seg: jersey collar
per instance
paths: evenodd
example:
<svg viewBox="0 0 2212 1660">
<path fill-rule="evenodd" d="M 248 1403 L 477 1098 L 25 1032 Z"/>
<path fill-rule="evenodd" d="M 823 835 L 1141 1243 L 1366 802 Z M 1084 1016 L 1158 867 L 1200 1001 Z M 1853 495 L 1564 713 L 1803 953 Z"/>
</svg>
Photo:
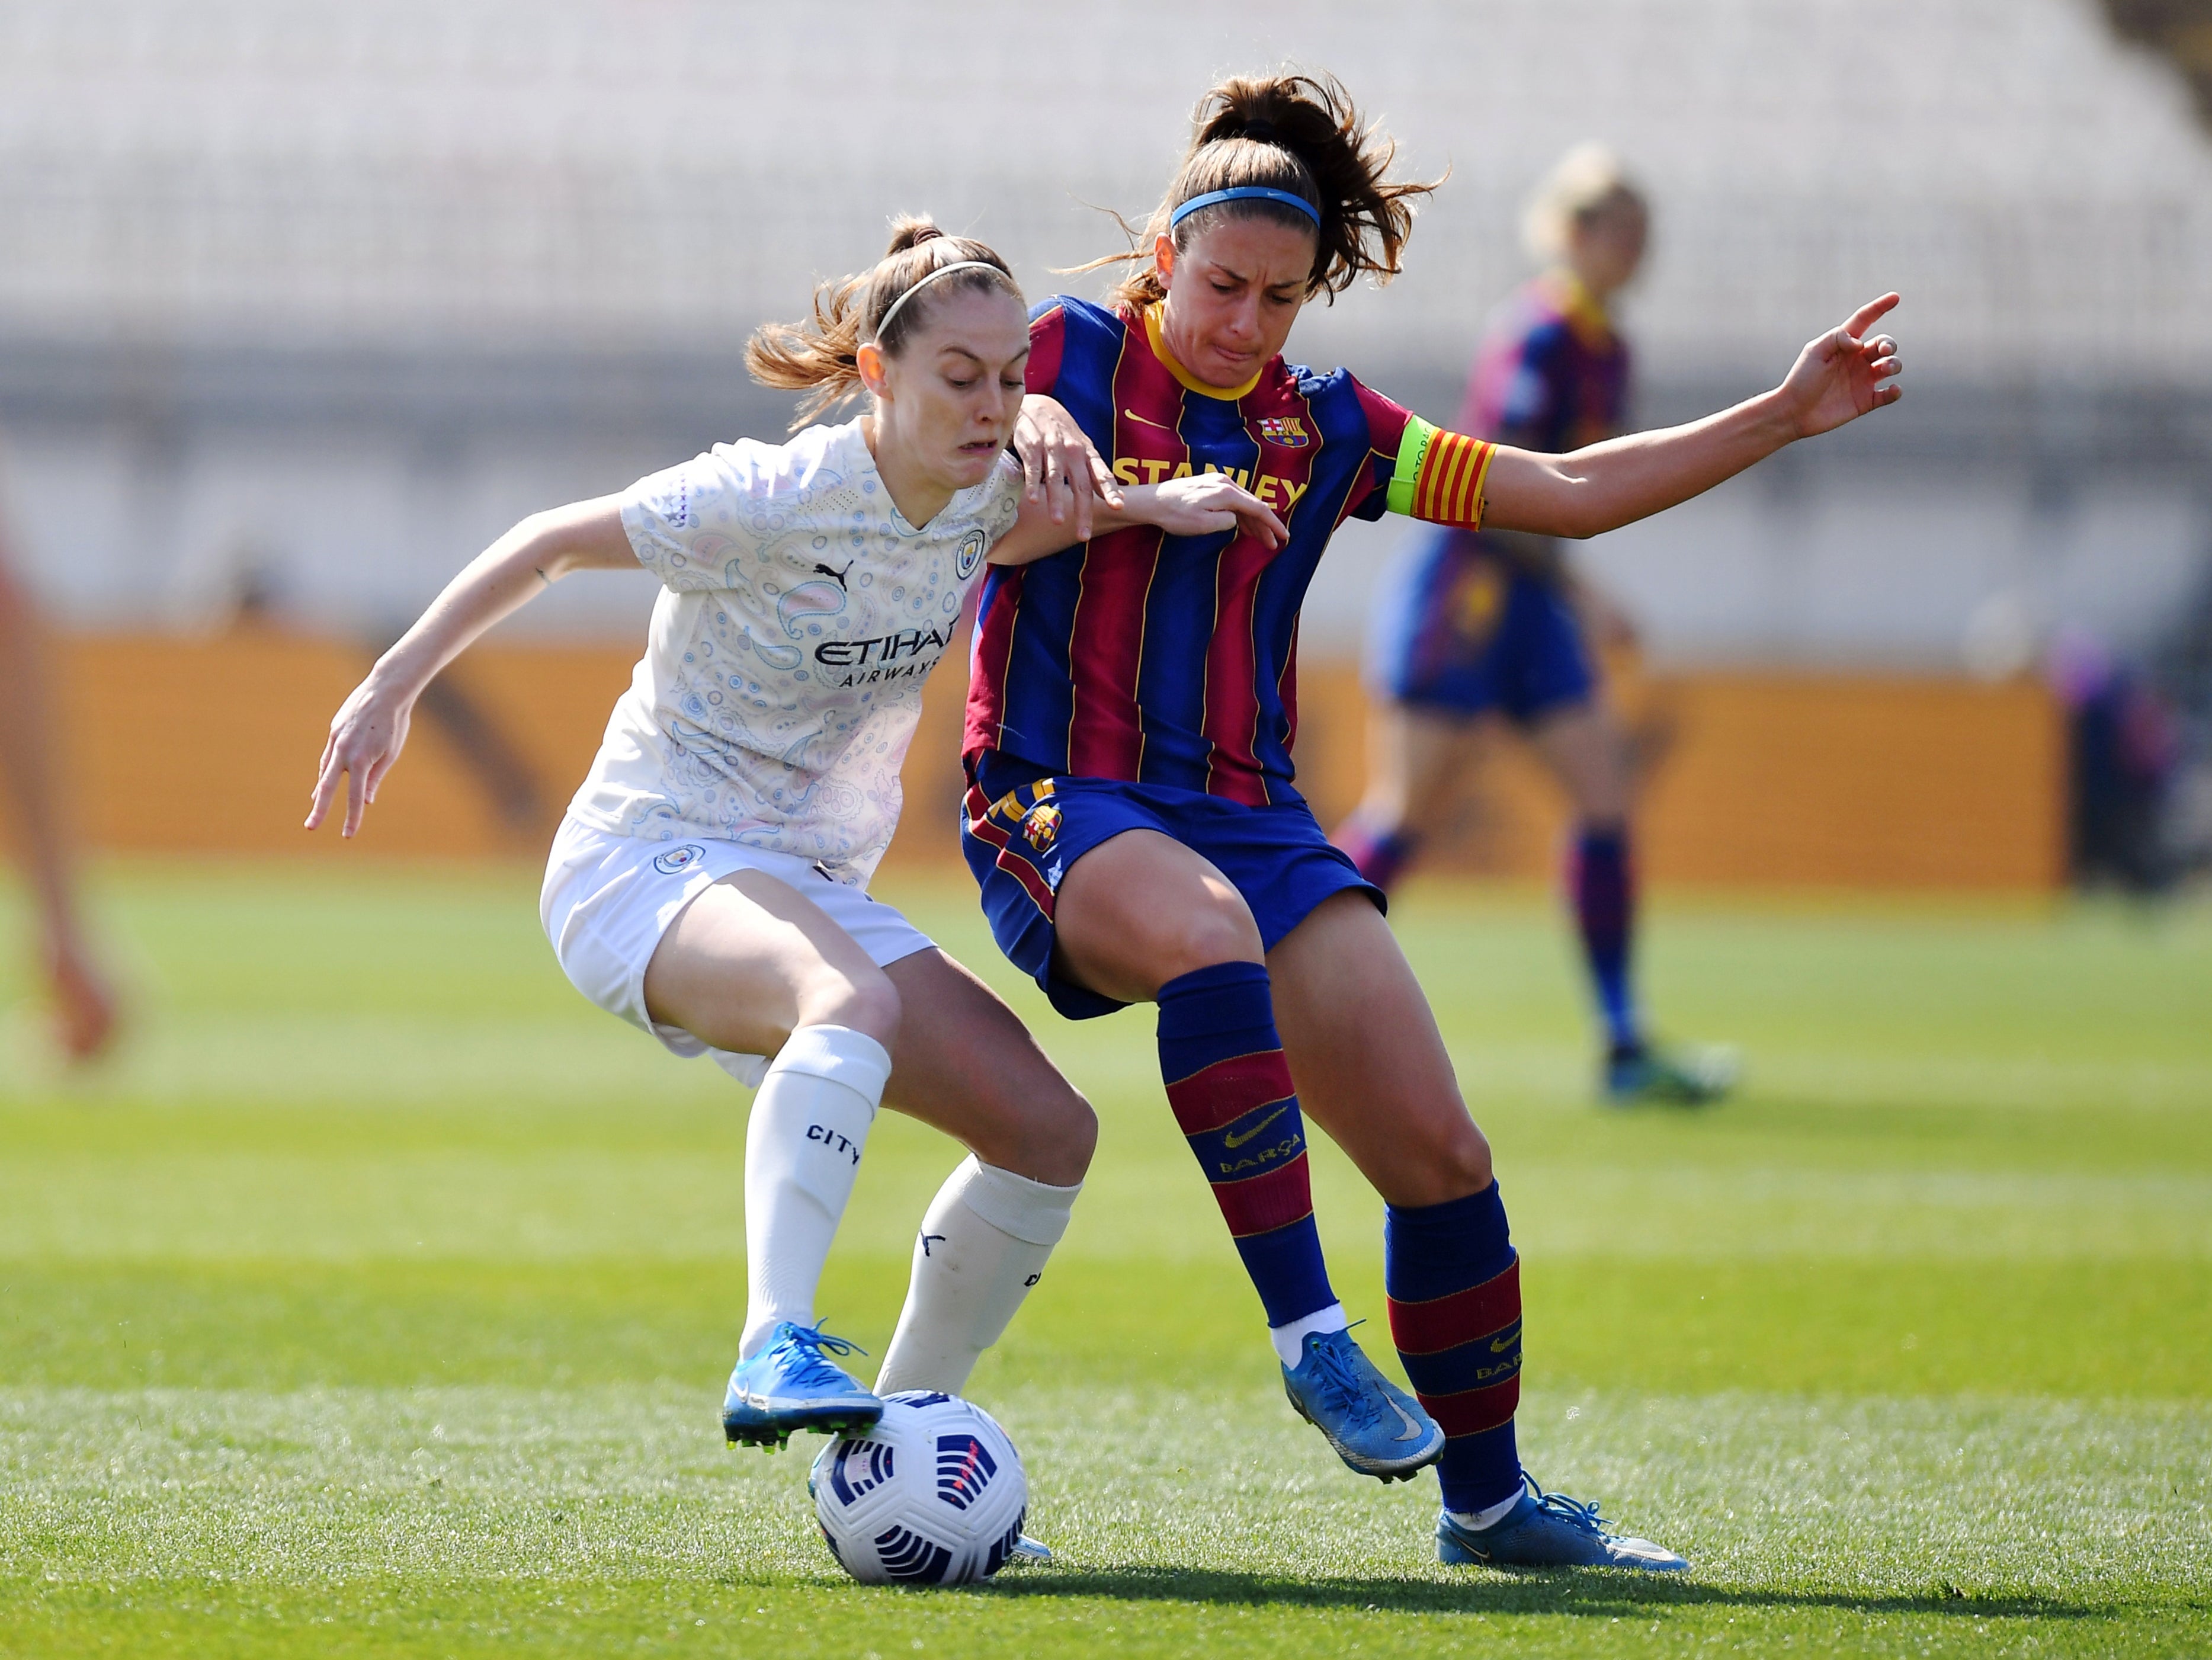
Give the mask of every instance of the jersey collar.
<svg viewBox="0 0 2212 1660">
<path fill-rule="evenodd" d="M 926 534 L 931 526 L 945 522 L 946 515 L 969 492 L 958 490 L 939 513 L 924 525 L 917 526 L 909 522 L 891 496 L 878 466 L 862 424 L 863 417 L 856 417 L 839 430 L 851 447 L 846 462 L 848 471 L 873 478 L 894 534 L 908 540 Z"/>
<path fill-rule="evenodd" d="M 1264 363 L 1247 381 L 1233 388 L 1215 387 L 1199 380 L 1182 365 L 1165 344 L 1162 325 L 1164 304 L 1156 304 L 1144 309 L 1143 320 L 1152 351 L 1178 382 L 1189 391 L 1221 401 L 1239 402 L 1255 389 L 1267 369 Z"/>
<path fill-rule="evenodd" d="M 1558 266 L 1547 272 L 1542 279 L 1551 300 L 1585 344 L 1600 349 L 1611 342 L 1613 332 L 1610 319 L 1603 304 L 1571 267 Z"/>
</svg>

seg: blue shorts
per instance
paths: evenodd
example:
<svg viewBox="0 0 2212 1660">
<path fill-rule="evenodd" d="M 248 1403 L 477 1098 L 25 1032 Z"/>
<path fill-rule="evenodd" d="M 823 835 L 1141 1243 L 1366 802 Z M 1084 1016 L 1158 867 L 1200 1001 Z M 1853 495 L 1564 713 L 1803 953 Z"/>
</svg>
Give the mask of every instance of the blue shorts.
<svg viewBox="0 0 2212 1660">
<path fill-rule="evenodd" d="M 1055 893 L 1066 870 L 1092 848 L 1125 831 L 1146 828 L 1170 836 L 1212 862 L 1238 891 L 1258 925 L 1264 949 L 1271 949 L 1322 902 L 1340 891 L 1358 890 L 1384 909 L 1386 899 L 1327 838 L 1304 802 L 1256 807 L 1183 789 L 1107 779 L 1036 775 L 1033 767 L 1001 755 L 972 758 L 961 843 L 996 941 L 1008 959 L 1034 979 L 1061 1014 L 1078 1020 L 1110 1013 L 1126 1005 L 1057 976 L 1054 971 Z"/>
<path fill-rule="evenodd" d="M 1561 589 L 1466 532 L 1425 526 L 1404 549 L 1377 594 L 1369 635 L 1368 676 L 1372 690 L 1383 696 L 1446 714 L 1473 716 L 1497 709 L 1524 726 L 1556 709 L 1589 702 L 1596 680 L 1578 617 Z"/>
</svg>

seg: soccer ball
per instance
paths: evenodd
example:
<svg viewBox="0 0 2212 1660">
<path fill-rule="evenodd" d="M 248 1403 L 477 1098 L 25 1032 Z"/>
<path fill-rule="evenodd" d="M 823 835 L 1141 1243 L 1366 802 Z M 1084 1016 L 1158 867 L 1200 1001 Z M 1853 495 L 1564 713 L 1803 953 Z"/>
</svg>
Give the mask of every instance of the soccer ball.
<svg viewBox="0 0 2212 1660">
<path fill-rule="evenodd" d="M 809 1482 L 822 1531 L 834 1557 L 854 1578 L 866 1584 L 959 1584 L 990 1577 L 1005 1563 L 1020 1535 L 1026 1510 L 1026 1478 L 1018 1454 L 1002 1428 L 983 1409 L 955 1395 L 918 1390 L 890 1394 L 880 1422 L 860 1436 L 836 1439 L 816 1457 Z"/>
</svg>

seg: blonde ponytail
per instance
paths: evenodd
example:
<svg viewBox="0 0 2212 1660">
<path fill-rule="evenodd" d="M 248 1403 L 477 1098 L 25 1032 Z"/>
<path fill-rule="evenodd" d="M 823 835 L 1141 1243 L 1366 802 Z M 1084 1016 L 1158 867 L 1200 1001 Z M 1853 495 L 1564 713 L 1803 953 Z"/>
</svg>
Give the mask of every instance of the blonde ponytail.
<svg viewBox="0 0 2212 1660">
<path fill-rule="evenodd" d="M 764 324 L 748 339 L 744 350 L 745 367 L 756 381 L 777 389 L 809 392 L 791 424 L 795 431 L 863 390 L 856 362 L 860 345 L 871 340 L 895 357 L 923 323 L 930 305 L 951 292 L 992 289 L 1023 299 L 1018 287 L 1001 256 L 980 241 L 948 235 L 926 216 L 903 216 L 895 221 L 888 251 L 872 271 L 817 287 L 809 319 L 797 324 Z M 969 268 L 950 273 L 904 305 L 899 302 L 937 269 L 957 264 Z"/>
<path fill-rule="evenodd" d="M 1565 258 L 1577 223 L 1593 219 L 1617 205 L 1644 208 L 1644 199 L 1613 149 L 1592 141 L 1571 148 L 1552 169 L 1527 204 L 1522 219 L 1523 242 L 1530 254 L 1540 262 L 1555 262 Z"/>
</svg>

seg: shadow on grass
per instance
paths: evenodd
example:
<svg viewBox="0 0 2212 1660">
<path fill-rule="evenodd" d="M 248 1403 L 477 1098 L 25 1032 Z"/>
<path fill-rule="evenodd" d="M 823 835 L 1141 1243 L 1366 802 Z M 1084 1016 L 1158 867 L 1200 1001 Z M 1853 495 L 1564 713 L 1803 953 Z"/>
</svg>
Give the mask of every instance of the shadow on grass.
<svg viewBox="0 0 2212 1660">
<path fill-rule="evenodd" d="M 2111 1604 L 2088 1604 L 2030 1594 L 1982 1594 L 1938 1583 L 1924 1593 L 1877 1595 L 1722 1587 L 1660 1575 L 1604 1569 L 1565 1569 L 1521 1574 L 1475 1574 L 1450 1584 L 1397 1578 L 1291 1578 L 1221 1571 L 1134 1567 L 1105 1571 L 1042 1570 L 1002 1576 L 992 1583 L 997 1595 L 1020 1597 L 1092 1596 L 1135 1602 L 1168 1602 L 1429 1613 L 1478 1611 L 1511 1614 L 1559 1614 L 1610 1618 L 1675 1607 L 1826 1609 L 1858 1614 L 2079 1620 L 2110 1617 L 2125 1611 Z"/>
</svg>

